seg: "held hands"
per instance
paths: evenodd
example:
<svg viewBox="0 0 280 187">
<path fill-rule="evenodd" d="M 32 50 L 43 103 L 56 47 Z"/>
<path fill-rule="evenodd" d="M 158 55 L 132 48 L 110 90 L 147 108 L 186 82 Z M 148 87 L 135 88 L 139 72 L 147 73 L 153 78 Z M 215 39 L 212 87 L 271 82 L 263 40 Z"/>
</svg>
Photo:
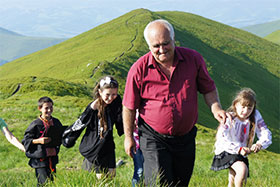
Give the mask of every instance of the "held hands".
<svg viewBox="0 0 280 187">
<path fill-rule="evenodd" d="M 260 144 L 253 144 L 251 148 L 250 147 L 250 151 L 256 153 L 260 151 L 262 147 L 262 145 Z"/>
<path fill-rule="evenodd" d="M 219 110 L 213 111 L 213 114 L 216 119 L 217 120 L 221 123 L 219 124 L 225 124 L 227 118 L 229 118 L 230 122 L 232 120 L 232 116 L 228 113 L 221 109 L 222 110 Z"/>
<path fill-rule="evenodd" d="M 244 156 L 246 156 L 250 154 L 251 152 L 251 150 L 247 147 L 241 147 L 239 153 L 240 154 Z"/>
<path fill-rule="evenodd" d="M 245 147 L 241 147 L 239 153 L 240 154 L 244 156 L 246 156 L 253 152 L 256 153 L 260 151 L 262 147 L 262 145 L 260 144 L 253 144 L 251 148 Z"/>
<path fill-rule="evenodd" d="M 23 146 L 19 148 L 21 150 L 19 151 L 26 152 L 25 148 Z"/>
<path fill-rule="evenodd" d="M 34 144 L 46 144 L 50 142 L 51 140 L 51 138 L 49 137 L 40 137 L 42 138 L 35 139 L 31 142 Z"/>
</svg>

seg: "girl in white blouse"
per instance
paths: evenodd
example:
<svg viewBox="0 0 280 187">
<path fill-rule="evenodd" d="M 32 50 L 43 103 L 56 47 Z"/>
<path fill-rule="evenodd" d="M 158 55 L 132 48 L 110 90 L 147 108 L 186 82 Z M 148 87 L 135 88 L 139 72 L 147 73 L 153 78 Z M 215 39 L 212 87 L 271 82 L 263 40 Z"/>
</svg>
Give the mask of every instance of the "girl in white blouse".
<svg viewBox="0 0 280 187">
<path fill-rule="evenodd" d="M 215 154 L 211 168 L 212 170 L 217 171 L 229 168 L 229 182 L 228 186 L 230 187 L 234 185 L 237 186 L 241 186 L 245 183 L 246 185 L 246 180 L 249 175 L 249 164 L 247 156 L 248 155 L 253 152 L 256 153 L 262 149 L 266 149 L 272 142 L 272 138 L 271 133 L 267 127 L 260 113 L 256 108 L 256 94 L 252 89 L 248 88 L 244 88 L 238 93 L 233 101 L 231 106 L 228 110 L 232 116 L 232 120 L 228 119 L 225 124 L 219 124 L 218 131 L 216 137 L 215 150 Z M 253 142 L 256 133 L 257 134 L 258 140 L 254 145 Z"/>
</svg>

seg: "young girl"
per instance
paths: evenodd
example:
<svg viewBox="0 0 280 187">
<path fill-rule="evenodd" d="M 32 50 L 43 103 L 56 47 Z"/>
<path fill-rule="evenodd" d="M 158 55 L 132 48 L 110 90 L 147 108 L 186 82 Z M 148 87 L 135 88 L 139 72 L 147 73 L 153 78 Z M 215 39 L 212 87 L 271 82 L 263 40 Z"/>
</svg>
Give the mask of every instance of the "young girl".
<svg viewBox="0 0 280 187">
<path fill-rule="evenodd" d="M 106 76 L 101 79 L 98 83 L 94 90 L 94 101 L 90 103 L 77 121 L 73 125 L 66 129 L 63 135 L 63 145 L 67 147 L 72 147 L 84 128 L 86 128 L 86 131 L 81 141 L 79 148 L 80 152 L 85 158 L 83 162 L 82 168 L 86 170 L 91 171 L 93 168 L 96 173 L 96 177 L 100 179 L 103 175 L 105 173 L 114 178 L 115 174 L 116 163 L 115 160 L 115 146 L 113 138 L 113 126 L 115 123 L 119 137 L 123 134 L 122 111 L 122 102 L 121 98 L 118 94 L 118 82 L 114 78 L 110 76 Z"/>
<path fill-rule="evenodd" d="M 224 169 L 229 168 L 229 182 L 228 186 L 242 186 L 246 180 L 249 173 L 249 164 L 247 156 L 249 154 L 252 152 L 256 153 L 262 149 L 265 149 L 272 143 L 271 138 L 271 133 L 267 127 L 260 113 L 256 108 L 256 96 L 253 90 L 246 88 L 240 91 L 237 95 L 233 101 L 231 106 L 228 110 L 232 116 L 232 122 L 228 118 L 225 124 L 220 124 L 216 137 L 215 150 L 215 154 L 212 165 L 211 169 L 217 171 Z M 254 145 L 253 143 L 255 133 L 257 134 L 258 140 Z"/>
<path fill-rule="evenodd" d="M 0 128 L 3 133 L 8 141 L 16 147 L 22 151 L 25 152 L 25 148 L 24 147 L 19 141 L 12 133 L 8 128 L 6 123 L 5 122 L 1 117 L 0 120 Z"/>
</svg>

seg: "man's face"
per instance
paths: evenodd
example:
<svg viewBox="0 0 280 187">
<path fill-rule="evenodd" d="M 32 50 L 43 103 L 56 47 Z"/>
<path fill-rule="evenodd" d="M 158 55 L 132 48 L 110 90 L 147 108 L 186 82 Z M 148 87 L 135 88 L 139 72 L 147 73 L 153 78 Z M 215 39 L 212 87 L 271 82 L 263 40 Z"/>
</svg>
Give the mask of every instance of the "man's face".
<svg viewBox="0 0 280 187">
<path fill-rule="evenodd" d="M 173 62 L 174 56 L 175 44 L 172 38 L 170 38 L 170 34 L 168 30 L 162 26 L 156 26 L 152 28 L 151 27 L 149 34 L 148 33 L 149 44 L 149 48 L 152 54 L 158 63 Z"/>
</svg>

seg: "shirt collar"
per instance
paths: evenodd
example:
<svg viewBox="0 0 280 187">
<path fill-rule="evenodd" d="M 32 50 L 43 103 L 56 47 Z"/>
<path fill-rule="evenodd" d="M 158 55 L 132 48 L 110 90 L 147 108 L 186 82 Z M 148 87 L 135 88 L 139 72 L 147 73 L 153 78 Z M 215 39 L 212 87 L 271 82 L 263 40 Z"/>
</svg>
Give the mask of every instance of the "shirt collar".
<svg viewBox="0 0 280 187">
<path fill-rule="evenodd" d="M 52 117 L 48 120 L 41 117 L 41 114 L 39 117 L 41 121 L 48 123 L 50 123 L 52 121 Z"/>
</svg>

